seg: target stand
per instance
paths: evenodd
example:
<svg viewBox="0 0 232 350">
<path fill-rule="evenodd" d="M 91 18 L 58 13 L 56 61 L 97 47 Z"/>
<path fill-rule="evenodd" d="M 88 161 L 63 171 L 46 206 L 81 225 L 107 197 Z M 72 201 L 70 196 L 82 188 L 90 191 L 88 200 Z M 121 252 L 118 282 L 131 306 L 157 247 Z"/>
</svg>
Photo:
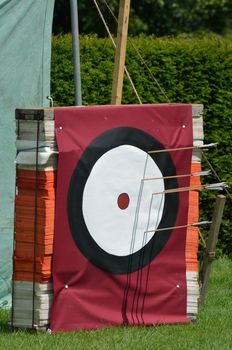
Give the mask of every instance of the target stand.
<svg viewBox="0 0 232 350">
<path fill-rule="evenodd" d="M 133 105 L 125 106 L 74 107 L 21 110 L 16 111 L 18 137 L 16 214 L 12 324 L 14 327 L 41 328 L 51 327 L 52 331 L 68 331 L 78 329 L 91 329 L 120 325 L 146 325 L 187 322 L 195 318 L 197 314 L 199 292 L 197 267 L 198 229 L 189 224 L 198 221 L 198 191 L 190 189 L 201 182 L 198 176 L 190 176 L 200 171 L 201 153 L 197 146 L 203 145 L 202 105 Z M 27 316 L 24 310 L 27 305 Z"/>
</svg>

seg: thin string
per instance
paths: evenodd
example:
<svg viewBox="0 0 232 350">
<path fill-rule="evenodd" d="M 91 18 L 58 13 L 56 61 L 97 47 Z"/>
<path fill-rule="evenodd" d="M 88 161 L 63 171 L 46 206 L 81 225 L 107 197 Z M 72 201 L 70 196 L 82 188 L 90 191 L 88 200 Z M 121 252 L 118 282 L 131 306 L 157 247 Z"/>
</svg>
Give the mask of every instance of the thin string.
<svg viewBox="0 0 232 350">
<path fill-rule="evenodd" d="M 139 57 L 141 61 L 148 71 L 151 77 L 158 87 L 163 95 L 164 95 L 168 103 L 172 103 L 171 102 L 166 93 L 164 89 L 160 84 L 153 74 L 151 70 L 142 56 L 137 48 L 129 37 L 128 36 L 128 40 Z M 117 23 L 118 23 L 118 21 L 116 17 L 113 12 L 113 11 L 110 6 L 106 0 L 103 0 L 103 1 L 111 14 Z"/>
<path fill-rule="evenodd" d="M 99 14 L 101 19 L 102 19 L 103 23 L 110 38 L 113 44 L 114 48 L 116 48 L 116 44 L 113 38 L 108 26 L 100 9 L 96 0 L 93 0 Z M 124 68 L 124 69 L 127 76 L 134 92 L 139 102 L 139 104 L 142 104 L 141 98 L 140 97 L 135 86 L 129 73 L 125 65 Z"/>
<path fill-rule="evenodd" d="M 143 270 L 141 266 L 141 270 L 139 284 L 139 291 L 136 306 L 136 315 L 137 319 L 139 319 L 138 315 L 139 301 L 140 297 L 142 294 L 142 285 L 144 268 Z M 142 265 L 143 267 L 145 256 L 146 256 L 145 252 L 146 252 L 147 237 L 147 233 L 145 231 L 143 236 L 144 244 L 144 248 L 142 256 Z M 142 312 L 141 313 L 140 317 L 141 315 L 142 324 L 144 324 L 144 321 L 142 316 Z M 142 310 L 141 308 L 141 312 Z"/>
<path fill-rule="evenodd" d="M 139 293 L 137 301 L 136 314 L 138 314 L 139 299 L 141 294 L 142 294 L 142 284 L 143 270 L 141 270 L 141 275 L 139 289 Z M 148 231 L 150 220 L 151 214 L 151 210 L 152 204 L 151 205 L 150 207 L 148 221 L 146 229 L 146 232 L 144 232 L 145 242 L 145 247 L 147 243 L 147 238 L 149 231 Z M 158 211 L 158 214 L 156 220 L 156 227 L 158 226 L 161 207 L 162 207 L 162 203 L 164 199 L 164 198 L 163 194 L 161 197 L 160 204 Z M 144 249 L 143 259 L 142 262 L 142 266 L 144 265 L 145 251 Z M 144 322 L 142 315 L 142 308 L 141 311 L 141 317 L 143 324 Z M 152 203 L 153 199 L 153 195 L 151 201 L 151 203 Z M 154 235 L 158 230 L 154 232 L 153 230 Z"/>
<path fill-rule="evenodd" d="M 132 260 L 132 255 L 134 250 L 134 246 L 137 228 L 139 213 L 142 195 L 144 184 L 144 183 L 141 179 L 139 193 L 137 202 L 136 207 L 134 222 L 132 231 L 132 235 L 130 247 L 130 253 L 128 261 L 127 278 L 126 284 L 125 286 L 123 299 L 122 308 L 122 316 L 124 324 L 128 324 L 128 321 L 126 313 L 127 313 L 127 305 L 128 297 L 131 281 Z M 147 154 L 144 167 L 143 176 L 143 180 L 145 176 L 146 175 L 146 171 L 148 159 L 148 154 Z"/>
<path fill-rule="evenodd" d="M 143 234 L 143 238 L 142 245 L 140 252 L 139 261 L 138 271 L 137 273 L 136 288 L 134 294 L 132 308 L 132 314 L 133 314 L 135 299 L 136 301 L 137 290 L 138 292 L 138 293 L 136 305 L 136 317 L 139 325 L 140 322 L 138 316 L 138 304 L 140 292 L 140 288 L 141 288 L 140 284 L 142 277 L 142 269 L 144 258 L 144 252 L 146 248 L 145 248 L 147 241 L 146 243 L 147 232 L 146 232 L 148 229 L 150 221 L 151 211 L 153 200 L 153 196 L 151 196 L 150 205 L 149 203 L 148 220 L 147 222 L 145 234 Z"/>
<path fill-rule="evenodd" d="M 218 180 L 219 182 L 223 182 L 222 181 L 214 168 L 210 162 L 207 158 L 204 151 L 203 153 L 202 151 L 202 154 L 204 158 L 209 166 L 214 175 Z M 229 196 L 230 200 L 232 200 L 232 195 L 226 187 L 225 189 L 224 189 L 228 196 Z"/>
<path fill-rule="evenodd" d="M 135 312 L 138 323 L 139 325 L 140 323 L 140 321 L 138 315 L 138 306 L 139 296 L 141 288 L 142 280 L 142 270 L 143 264 L 146 248 L 146 242 L 147 234 L 146 231 L 143 235 L 143 237 L 142 246 L 145 248 L 141 249 L 139 260 L 138 280 L 136 287 L 137 288 L 138 286 L 138 295 L 136 304 L 136 308 Z M 137 291 L 136 289 L 134 296 L 133 303 L 134 303 Z"/>
<path fill-rule="evenodd" d="M 144 235 L 145 236 L 143 233 L 143 238 L 141 247 L 139 257 L 138 267 L 136 277 L 136 285 L 133 298 L 131 313 L 132 318 L 133 322 L 134 325 L 135 321 L 134 323 L 134 317 L 133 312 L 134 314 L 134 308 L 137 292 L 140 278 L 140 274 L 141 264 L 143 252 L 144 251 L 146 243 L 144 239 Z M 149 208 L 149 212 L 150 214 L 151 207 L 152 199 L 150 202 Z M 136 316 L 138 324 L 140 323 L 136 311 Z M 153 199 L 153 196 L 152 197 Z M 144 249 L 143 248 L 144 246 Z"/>
<path fill-rule="evenodd" d="M 203 253 L 200 254 L 199 265 L 199 269 L 198 267 L 199 275 L 199 281 L 202 282 L 202 269 L 203 265 L 204 255 Z M 203 248 L 205 251 L 206 247 L 206 242 L 200 229 L 198 229 L 199 235 L 201 240 L 203 244 Z"/>
<path fill-rule="evenodd" d="M 145 324 L 143 316 L 145 303 L 146 296 L 147 294 L 148 282 L 150 271 L 151 262 L 153 249 L 154 245 L 154 240 L 153 238 L 150 251 L 149 262 L 147 272 L 146 278 L 145 287 L 144 293 L 142 301 L 141 314 L 142 323 Z M 164 196 L 162 196 L 159 207 L 158 212 L 157 218 L 156 221 L 156 228 L 158 225 L 158 221 L 160 214 L 161 209 L 163 204 Z"/>
<path fill-rule="evenodd" d="M 200 229 L 198 227 L 199 235 L 203 243 L 204 249 L 206 246 L 206 242 Z M 211 223 L 213 222 L 208 222 Z"/>
</svg>

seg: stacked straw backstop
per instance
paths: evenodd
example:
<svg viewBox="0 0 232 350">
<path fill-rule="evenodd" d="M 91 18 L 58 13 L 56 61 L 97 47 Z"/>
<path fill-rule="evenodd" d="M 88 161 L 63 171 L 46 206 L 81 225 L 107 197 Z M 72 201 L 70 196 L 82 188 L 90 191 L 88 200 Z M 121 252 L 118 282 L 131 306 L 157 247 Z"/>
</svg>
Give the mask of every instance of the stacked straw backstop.
<svg viewBox="0 0 232 350">
<path fill-rule="evenodd" d="M 51 303 L 53 298 L 52 279 L 52 264 L 55 214 L 55 197 L 57 162 L 57 155 L 54 125 L 54 109 L 45 109 L 16 110 L 17 130 L 17 176 L 15 210 L 15 240 L 12 300 L 12 327 L 33 328 L 39 330 L 44 330 L 49 327 Z M 186 252 L 187 305 L 187 316 L 191 320 L 197 317 L 199 293 L 197 254 L 198 250 L 198 227 L 187 227 Z M 203 120 L 202 115 L 203 109 L 202 105 L 192 105 L 194 146 L 199 146 L 203 144 Z M 198 222 L 199 216 L 199 191 L 189 191 L 189 210 L 188 223 Z M 201 150 L 194 150 L 192 160 L 192 172 L 198 172 L 201 168 Z M 196 176 L 191 176 L 191 185 L 200 185 L 200 178 Z"/>
<path fill-rule="evenodd" d="M 21 111 L 17 111 L 17 147 L 19 152 L 17 158 L 16 190 L 15 211 L 15 246 L 14 257 L 13 290 L 12 325 L 16 327 L 34 328 L 38 330 L 42 330 L 47 328 L 49 324 L 51 306 L 53 297 L 52 278 L 52 262 L 54 231 L 55 199 L 57 156 L 55 149 L 54 120 L 43 120 L 43 116 L 44 111 L 38 111 L 34 110 L 25 112 Z M 46 112 L 48 117 L 49 111 Z"/>
</svg>

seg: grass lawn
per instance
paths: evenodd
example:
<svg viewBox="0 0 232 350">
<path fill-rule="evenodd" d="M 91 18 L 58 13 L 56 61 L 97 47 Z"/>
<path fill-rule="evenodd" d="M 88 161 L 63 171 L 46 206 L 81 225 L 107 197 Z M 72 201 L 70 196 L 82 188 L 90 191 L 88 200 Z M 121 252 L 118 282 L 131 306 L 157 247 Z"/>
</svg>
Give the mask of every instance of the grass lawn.
<svg viewBox="0 0 232 350">
<path fill-rule="evenodd" d="M 139 349 L 145 350 L 150 349 L 168 350 L 183 349 L 194 350 L 207 349 L 211 350 L 232 349 L 232 260 L 221 258 L 213 263 L 213 268 L 208 291 L 205 303 L 200 309 L 197 322 L 185 325 L 168 325 L 152 327 L 122 327 L 92 331 L 82 331 L 70 333 L 48 334 L 39 334 L 23 331 L 11 332 L 8 326 L 9 316 L 8 311 L 0 310 L 0 350 L 29 349 L 33 350 L 42 349 L 46 350 L 59 349 L 65 350 L 100 349 L 130 349 L 134 350 Z"/>
</svg>

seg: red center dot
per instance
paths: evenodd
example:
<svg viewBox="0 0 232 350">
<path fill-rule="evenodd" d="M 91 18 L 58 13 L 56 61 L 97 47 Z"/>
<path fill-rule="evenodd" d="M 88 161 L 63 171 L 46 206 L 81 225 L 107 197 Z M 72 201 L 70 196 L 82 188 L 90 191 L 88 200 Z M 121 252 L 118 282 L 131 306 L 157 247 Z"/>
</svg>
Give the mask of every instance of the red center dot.
<svg viewBox="0 0 232 350">
<path fill-rule="evenodd" d="M 123 210 L 127 208 L 129 205 L 130 199 L 127 193 L 121 193 L 118 197 L 117 203 L 119 208 Z"/>
</svg>

